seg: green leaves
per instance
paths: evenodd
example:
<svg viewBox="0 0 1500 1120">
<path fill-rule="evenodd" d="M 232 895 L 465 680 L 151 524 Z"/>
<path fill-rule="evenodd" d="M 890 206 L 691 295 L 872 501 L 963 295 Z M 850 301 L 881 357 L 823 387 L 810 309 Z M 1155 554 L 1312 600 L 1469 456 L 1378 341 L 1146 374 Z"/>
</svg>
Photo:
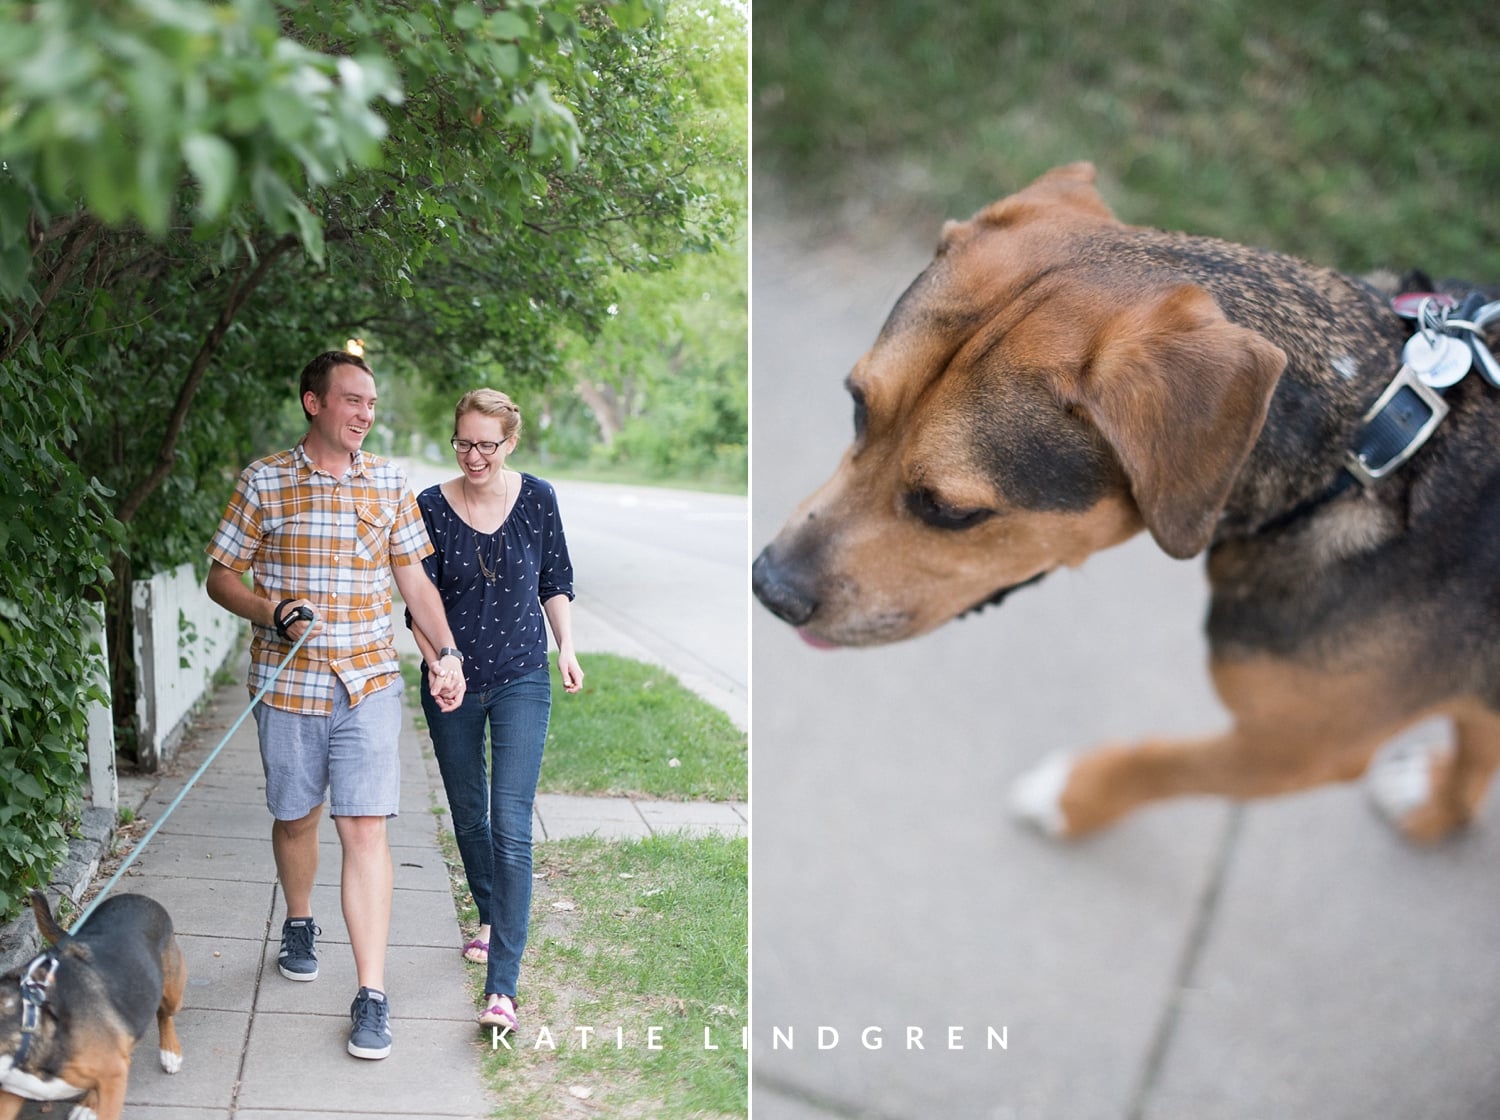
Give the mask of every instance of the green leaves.
<svg viewBox="0 0 1500 1120">
<path fill-rule="evenodd" d="M 530 37 L 535 33 L 535 25 L 514 11 L 500 10 L 491 14 L 485 22 L 489 33 L 496 38 L 507 40 L 518 40 Z"/>
<path fill-rule="evenodd" d="M 182 0 L 139 0 L 106 5 L 70 0 L 23 4 L 0 0 L 0 123 L 0 146 L 11 169 L 41 188 L 35 201 L 46 217 L 83 205 L 111 226 L 133 220 L 159 236 L 166 232 L 184 169 L 198 185 L 197 212 L 201 220 L 215 221 L 236 207 L 254 207 L 263 221 L 295 225 L 309 250 L 317 250 L 316 222 L 290 221 L 283 196 L 303 194 L 309 185 L 327 184 L 349 168 L 375 164 L 387 128 L 374 106 L 399 103 L 402 95 L 392 67 L 381 57 L 323 54 L 279 35 L 277 10 L 268 0 L 239 0 L 231 5 Z M 0 254 L 11 255 L 22 238 L 12 222 L 0 222 Z M 280 190 L 266 190 L 267 178 L 279 180 Z"/>
<path fill-rule="evenodd" d="M 227 207 L 233 192 L 239 165 L 238 157 L 233 146 L 219 136 L 199 133 L 186 136 L 183 141 L 183 152 L 189 168 L 200 185 L 199 213 L 206 218 L 213 218 L 223 213 Z"/>
<path fill-rule="evenodd" d="M 516 104 L 506 118 L 510 123 L 529 126 L 531 154 L 538 157 L 556 156 L 567 170 L 577 167 L 582 136 L 575 117 L 567 107 L 553 98 L 549 84 L 545 81 L 539 81 L 529 90 L 517 93 L 515 97 Z"/>
<path fill-rule="evenodd" d="M 107 573 L 106 514 L 95 486 L 70 462 L 60 441 L 92 411 L 77 389 L 78 372 L 53 353 L 32 373 L 15 361 L 0 362 L 0 475 L 0 521 L 6 536 L 0 551 L 0 855 L 0 921 L 11 916 L 25 888 L 43 884 L 67 845 L 63 824 L 74 814 L 83 771 L 83 715 L 89 694 L 99 681 L 99 666 L 81 635 L 90 597 L 97 598 L 100 571 Z"/>
</svg>

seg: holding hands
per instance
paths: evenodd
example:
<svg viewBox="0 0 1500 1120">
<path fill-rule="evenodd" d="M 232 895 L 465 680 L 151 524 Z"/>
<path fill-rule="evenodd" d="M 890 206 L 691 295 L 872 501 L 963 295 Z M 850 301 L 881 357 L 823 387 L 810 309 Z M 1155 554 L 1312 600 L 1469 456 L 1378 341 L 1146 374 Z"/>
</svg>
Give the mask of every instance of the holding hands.
<svg viewBox="0 0 1500 1120">
<path fill-rule="evenodd" d="M 461 704 L 466 691 L 466 682 L 464 677 L 461 653 L 453 648 L 446 647 L 439 651 L 439 657 L 427 663 L 429 690 L 443 712 L 453 711 Z"/>
</svg>

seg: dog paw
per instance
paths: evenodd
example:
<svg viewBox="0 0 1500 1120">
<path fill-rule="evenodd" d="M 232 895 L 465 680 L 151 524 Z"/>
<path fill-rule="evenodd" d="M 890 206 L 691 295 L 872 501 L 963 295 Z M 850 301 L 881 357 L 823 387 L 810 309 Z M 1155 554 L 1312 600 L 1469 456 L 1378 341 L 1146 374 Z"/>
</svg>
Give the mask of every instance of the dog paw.
<svg viewBox="0 0 1500 1120">
<path fill-rule="evenodd" d="M 1432 759 L 1428 752 L 1415 749 L 1385 752 L 1372 763 L 1367 773 L 1367 787 L 1372 803 L 1381 815 L 1399 828 L 1412 813 L 1428 804 L 1433 792 Z"/>
<path fill-rule="evenodd" d="M 93 1109 L 83 1105 L 80 1105 L 73 1108 L 69 1114 L 69 1120 L 97 1120 L 97 1115 Z"/>
<path fill-rule="evenodd" d="M 1436 843 L 1466 823 L 1467 817 L 1457 808 L 1452 798 L 1440 795 L 1451 780 L 1453 757 L 1452 750 L 1434 747 L 1427 749 L 1410 749 L 1387 752 L 1376 759 L 1367 772 L 1367 787 L 1371 801 L 1378 813 L 1410 839 L 1422 843 Z"/>
<path fill-rule="evenodd" d="M 1050 837 L 1059 838 L 1067 835 L 1068 827 L 1061 805 L 1061 796 L 1067 785 L 1074 761 L 1072 756 L 1063 752 L 1054 752 L 1016 779 L 1011 788 L 1011 809 L 1020 819 Z"/>
<path fill-rule="evenodd" d="M 183 1060 L 182 1054 L 163 1049 L 159 1051 L 161 1066 L 164 1071 L 169 1074 L 175 1074 L 182 1068 Z"/>
</svg>

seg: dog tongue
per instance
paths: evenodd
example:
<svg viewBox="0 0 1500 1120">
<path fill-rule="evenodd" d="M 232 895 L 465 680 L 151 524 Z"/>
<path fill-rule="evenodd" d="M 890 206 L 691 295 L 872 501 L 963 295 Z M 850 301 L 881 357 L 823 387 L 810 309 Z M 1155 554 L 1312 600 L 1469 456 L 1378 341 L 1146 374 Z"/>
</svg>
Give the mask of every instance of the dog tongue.
<svg viewBox="0 0 1500 1120">
<path fill-rule="evenodd" d="M 798 628 L 796 632 L 806 644 L 814 648 L 822 650 L 831 650 L 841 648 L 837 643 L 831 642 L 816 636 L 807 630 Z"/>
</svg>

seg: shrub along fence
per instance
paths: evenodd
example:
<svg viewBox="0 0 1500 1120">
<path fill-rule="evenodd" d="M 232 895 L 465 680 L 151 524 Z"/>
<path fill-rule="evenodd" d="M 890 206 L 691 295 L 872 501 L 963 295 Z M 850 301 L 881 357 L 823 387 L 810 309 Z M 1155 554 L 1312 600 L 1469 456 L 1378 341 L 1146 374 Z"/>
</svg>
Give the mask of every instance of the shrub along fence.
<svg viewBox="0 0 1500 1120">
<path fill-rule="evenodd" d="M 106 686 L 108 658 L 102 603 L 85 603 L 70 616 L 76 627 L 72 644 L 83 653 L 80 675 L 97 683 L 78 692 L 78 709 L 55 721 L 56 729 L 37 740 L 7 713 L 0 713 L 4 734 L 0 758 L 0 922 L 18 913 L 27 890 L 53 882 L 67 894 L 88 876 L 68 875 L 69 839 L 84 834 L 96 842 L 111 833 L 118 807 L 113 710 Z M 192 565 L 186 564 L 132 584 L 137 675 L 134 721 L 138 738 L 138 765 L 150 772 L 171 761 L 197 707 L 211 689 L 217 672 L 239 647 L 240 621 L 209 600 Z M 0 694 L 5 706 L 25 707 L 27 700 L 13 685 Z"/>
</svg>

